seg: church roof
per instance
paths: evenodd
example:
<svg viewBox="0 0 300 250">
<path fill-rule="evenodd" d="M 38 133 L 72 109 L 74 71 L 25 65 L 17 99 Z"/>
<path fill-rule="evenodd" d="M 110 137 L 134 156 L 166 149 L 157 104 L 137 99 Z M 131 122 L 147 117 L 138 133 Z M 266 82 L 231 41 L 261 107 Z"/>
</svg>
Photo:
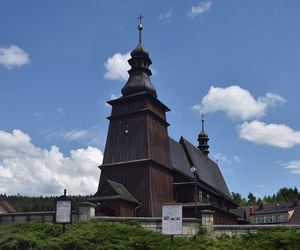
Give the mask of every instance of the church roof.
<svg viewBox="0 0 300 250">
<path fill-rule="evenodd" d="M 122 184 L 110 180 L 106 180 L 101 190 L 103 192 L 100 194 L 96 195 L 96 197 L 93 197 L 89 199 L 90 201 L 111 200 L 124 200 L 130 202 L 136 203 L 138 204 L 139 203 L 129 192 Z M 104 186 L 108 187 L 109 186 L 111 191 L 108 191 L 110 190 L 104 187 Z"/>
<path fill-rule="evenodd" d="M 109 180 L 107 180 L 108 183 L 113 189 L 117 194 L 118 195 L 124 200 L 130 201 L 132 202 L 139 203 L 128 191 L 122 184 Z"/>
<path fill-rule="evenodd" d="M 171 154 L 172 166 L 176 169 L 188 176 L 193 177 L 192 173 L 190 172 L 190 168 L 193 166 L 197 168 L 197 175 L 199 180 L 210 186 L 222 194 L 226 196 L 231 199 L 231 195 L 229 191 L 225 181 L 219 168 L 217 164 L 208 157 L 204 155 L 201 151 L 186 139 L 182 136 L 180 140 L 178 143 L 174 139 L 170 138 L 170 146 Z"/>
</svg>

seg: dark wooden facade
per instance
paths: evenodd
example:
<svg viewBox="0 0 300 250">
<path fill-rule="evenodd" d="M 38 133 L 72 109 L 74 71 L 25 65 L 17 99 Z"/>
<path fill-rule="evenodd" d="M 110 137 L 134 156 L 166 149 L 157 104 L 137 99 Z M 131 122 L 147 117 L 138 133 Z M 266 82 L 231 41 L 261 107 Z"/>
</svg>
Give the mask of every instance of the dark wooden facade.
<svg viewBox="0 0 300 250">
<path fill-rule="evenodd" d="M 108 118 L 110 122 L 104 156 L 103 164 L 101 167 L 101 176 L 99 185 L 99 189 L 96 195 L 101 195 L 101 186 L 107 180 L 111 180 L 123 184 L 126 188 L 140 203 L 137 215 L 142 216 L 161 216 L 161 203 L 170 202 L 174 200 L 173 193 L 173 176 L 171 170 L 171 165 L 169 139 L 165 112 L 169 109 L 155 98 L 147 93 L 141 93 L 109 102 L 112 106 L 112 115 Z"/>
<path fill-rule="evenodd" d="M 156 91 L 150 80 L 151 71 L 148 66 L 152 63 L 147 50 L 142 46 L 140 38 L 140 43 L 131 53 L 131 57 L 128 61 L 131 66 L 129 79 L 122 89 L 122 97 L 108 102 L 112 107 L 111 116 L 108 117 L 109 126 L 104 155 L 103 163 L 100 167 L 101 175 L 97 192 L 92 200 L 98 203 L 97 211 L 99 215 L 124 216 L 161 216 L 161 208 L 163 203 L 177 202 L 184 204 L 183 209 L 184 216 L 195 217 L 195 201 L 202 205 L 198 207 L 197 217 L 201 215 L 201 209 L 211 209 L 215 211 L 215 223 L 236 224 L 236 216 L 229 211 L 237 206 L 231 199 L 229 191 L 217 164 L 208 157 L 208 136 L 204 130 L 204 121 L 202 121 L 202 130 L 198 138 L 200 144 L 198 148 L 182 137 L 178 143 L 168 136 L 168 123 L 166 119 L 166 114 L 169 110 L 157 97 Z M 191 167 L 195 167 L 197 171 L 196 175 L 190 174 Z M 114 192 L 107 187 L 107 182 L 114 187 Z M 123 191 L 117 195 L 119 189 Z"/>
</svg>

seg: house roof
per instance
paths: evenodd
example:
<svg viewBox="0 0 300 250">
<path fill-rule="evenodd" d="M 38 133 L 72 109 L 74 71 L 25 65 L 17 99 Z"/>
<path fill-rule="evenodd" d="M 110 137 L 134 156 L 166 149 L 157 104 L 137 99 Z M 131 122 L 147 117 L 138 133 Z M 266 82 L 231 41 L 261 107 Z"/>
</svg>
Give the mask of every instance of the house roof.
<svg viewBox="0 0 300 250">
<path fill-rule="evenodd" d="M 282 213 L 294 210 L 294 214 L 293 212 L 291 219 L 286 223 L 291 224 L 300 224 L 300 202 L 299 199 L 296 205 L 295 205 L 293 201 L 289 202 L 279 203 L 278 207 L 277 204 L 264 204 L 262 209 L 259 208 L 259 205 L 254 205 L 252 206 L 253 210 L 252 215 L 260 215 L 276 213 Z M 249 217 L 250 213 L 250 207 L 246 207 L 247 217 Z"/>
<path fill-rule="evenodd" d="M 259 205 L 254 205 L 252 206 L 253 210 L 253 214 L 260 214 L 269 213 L 284 212 L 289 211 L 295 209 L 295 207 L 300 207 L 300 201 L 298 201 L 298 205 L 296 206 L 293 205 L 293 202 L 287 202 L 276 204 L 263 204 L 263 208 L 261 208 L 260 210 Z M 248 206 L 248 211 L 249 213 L 250 209 Z"/>
<path fill-rule="evenodd" d="M 178 143 L 174 139 L 170 138 L 170 145 L 172 165 L 175 169 L 193 178 L 192 172 L 191 174 L 190 169 L 193 166 L 197 168 L 197 175 L 200 181 L 205 183 L 226 196 L 231 199 L 231 195 L 226 184 L 221 172 L 217 164 L 208 157 L 204 155 L 201 151 L 186 139 L 182 136 L 180 140 Z"/>
<path fill-rule="evenodd" d="M 16 213 L 16 211 L 7 201 L 3 200 L 1 201 L 0 202 L 0 207 L 1 207 L 8 213 Z"/>
</svg>

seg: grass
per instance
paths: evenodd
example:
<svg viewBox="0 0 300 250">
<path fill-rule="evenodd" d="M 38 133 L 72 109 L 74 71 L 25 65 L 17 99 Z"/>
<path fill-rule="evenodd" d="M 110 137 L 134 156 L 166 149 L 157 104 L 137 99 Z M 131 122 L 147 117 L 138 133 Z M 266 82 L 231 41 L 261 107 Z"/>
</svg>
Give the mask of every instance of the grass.
<svg viewBox="0 0 300 250">
<path fill-rule="evenodd" d="M 170 249 L 187 250 L 196 250 L 200 249 L 211 250 L 228 249 L 232 250 L 245 249 L 257 250 L 288 249 L 300 249 L 300 233 L 294 230 L 276 230 L 260 231 L 256 234 L 250 234 L 242 236 L 228 237 L 224 236 L 216 239 L 200 234 L 193 237 L 175 237 L 173 246 L 170 245 L 170 237 L 146 230 L 136 223 L 132 223 L 128 224 L 124 223 L 100 222 L 85 222 L 67 226 L 65 235 L 62 232 L 62 226 L 49 223 L 25 222 L 0 227 L 0 249 L 41 249 L 45 250 L 68 249 L 77 250 L 81 249 L 122 250 L 166 250 Z"/>
</svg>

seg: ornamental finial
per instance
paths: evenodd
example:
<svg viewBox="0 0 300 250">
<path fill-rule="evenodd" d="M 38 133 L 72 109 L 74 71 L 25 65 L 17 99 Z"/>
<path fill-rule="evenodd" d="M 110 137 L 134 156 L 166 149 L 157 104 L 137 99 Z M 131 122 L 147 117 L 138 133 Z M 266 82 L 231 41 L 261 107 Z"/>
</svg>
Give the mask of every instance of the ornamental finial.
<svg viewBox="0 0 300 250">
<path fill-rule="evenodd" d="M 141 13 L 137 19 L 139 19 L 138 29 L 139 31 L 139 44 L 142 44 L 142 31 L 143 27 L 142 22 L 142 18 L 144 18 L 144 15 L 143 17 Z"/>
<path fill-rule="evenodd" d="M 204 114 L 202 114 L 202 132 L 204 132 Z"/>
</svg>

